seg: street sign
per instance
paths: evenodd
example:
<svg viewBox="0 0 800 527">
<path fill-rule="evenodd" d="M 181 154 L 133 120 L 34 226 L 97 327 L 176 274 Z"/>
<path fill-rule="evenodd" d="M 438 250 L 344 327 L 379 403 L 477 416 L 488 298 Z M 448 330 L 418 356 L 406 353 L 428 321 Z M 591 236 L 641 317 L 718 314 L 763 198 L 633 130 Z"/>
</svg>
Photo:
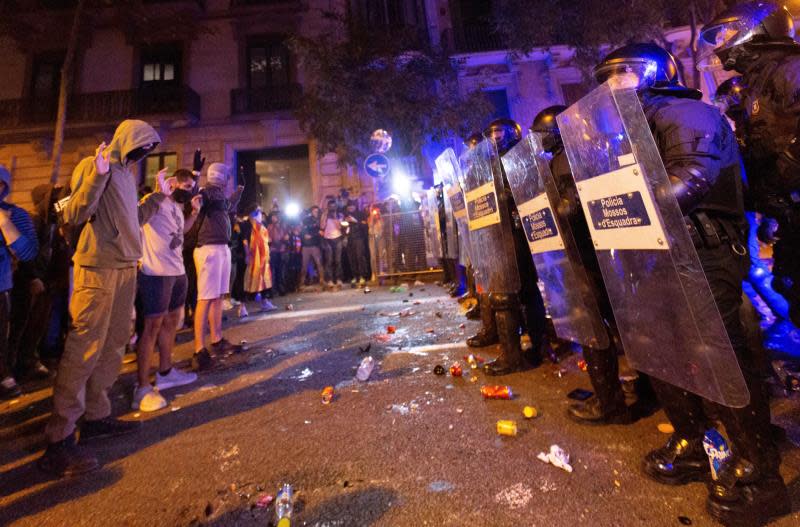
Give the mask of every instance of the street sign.
<svg viewBox="0 0 800 527">
<path fill-rule="evenodd" d="M 384 154 L 376 153 L 368 156 L 364 162 L 364 169 L 371 177 L 375 178 L 384 176 L 388 174 L 390 165 L 389 160 Z"/>
</svg>

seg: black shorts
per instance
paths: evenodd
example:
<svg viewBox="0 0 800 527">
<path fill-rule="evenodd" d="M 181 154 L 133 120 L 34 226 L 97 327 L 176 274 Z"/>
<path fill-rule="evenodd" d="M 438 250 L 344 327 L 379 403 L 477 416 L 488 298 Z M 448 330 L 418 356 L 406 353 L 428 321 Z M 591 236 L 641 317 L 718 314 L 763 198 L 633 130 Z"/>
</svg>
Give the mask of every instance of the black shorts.
<svg viewBox="0 0 800 527">
<path fill-rule="evenodd" d="M 186 275 L 174 276 L 152 276 L 139 273 L 137 287 L 142 309 L 142 316 L 147 317 L 162 316 L 170 312 L 184 307 L 188 284 Z"/>
</svg>

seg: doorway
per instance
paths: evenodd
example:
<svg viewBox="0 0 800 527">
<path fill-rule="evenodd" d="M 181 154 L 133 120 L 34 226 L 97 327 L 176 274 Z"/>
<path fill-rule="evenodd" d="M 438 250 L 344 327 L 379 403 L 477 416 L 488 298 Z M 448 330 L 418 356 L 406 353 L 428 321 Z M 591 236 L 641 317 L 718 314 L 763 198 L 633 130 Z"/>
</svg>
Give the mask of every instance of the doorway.
<svg viewBox="0 0 800 527">
<path fill-rule="evenodd" d="M 272 208 L 273 200 L 276 200 L 281 209 L 286 210 L 288 203 L 296 203 L 302 210 L 314 204 L 311 180 L 311 169 L 309 161 L 308 145 L 295 145 L 295 146 L 271 148 L 256 150 L 238 151 L 236 156 L 239 173 L 239 180 L 245 187 L 241 202 L 242 206 L 252 203 L 258 203 L 266 212 Z"/>
</svg>

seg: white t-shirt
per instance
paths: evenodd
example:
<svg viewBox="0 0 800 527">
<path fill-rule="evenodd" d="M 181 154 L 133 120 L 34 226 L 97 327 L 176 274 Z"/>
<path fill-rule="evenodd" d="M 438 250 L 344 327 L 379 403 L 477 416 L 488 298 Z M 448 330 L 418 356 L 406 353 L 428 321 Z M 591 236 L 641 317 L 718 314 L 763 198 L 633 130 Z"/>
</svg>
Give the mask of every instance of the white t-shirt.
<svg viewBox="0 0 800 527">
<path fill-rule="evenodd" d="M 143 232 L 143 253 L 141 270 L 143 274 L 151 276 L 179 276 L 185 274 L 182 250 L 184 235 L 184 218 L 181 206 L 172 199 L 168 197 L 162 200 L 157 211 L 142 228 Z"/>
<path fill-rule="evenodd" d="M 335 218 L 328 217 L 325 224 L 324 233 L 324 239 L 334 239 L 338 238 L 342 236 L 341 225 L 341 220 Z"/>
</svg>

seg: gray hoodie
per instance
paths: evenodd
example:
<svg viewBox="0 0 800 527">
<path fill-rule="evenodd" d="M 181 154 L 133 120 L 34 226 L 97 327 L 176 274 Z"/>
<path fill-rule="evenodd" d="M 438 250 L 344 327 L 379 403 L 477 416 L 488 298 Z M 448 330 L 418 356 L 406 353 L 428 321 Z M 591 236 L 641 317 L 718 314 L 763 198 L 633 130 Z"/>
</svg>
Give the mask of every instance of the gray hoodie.
<svg viewBox="0 0 800 527">
<path fill-rule="evenodd" d="M 135 163 L 126 158 L 134 149 L 150 144 L 160 143 L 160 138 L 155 130 L 145 122 L 137 120 L 125 120 L 117 128 L 108 148 L 109 152 L 110 169 L 108 174 L 97 174 L 93 157 L 84 158 L 73 171 L 71 182 L 73 193 L 66 207 L 64 215 L 67 222 L 73 226 L 86 222 L 76 245 L 73 261 L 81 266 L 108 268 L 123 268 L 135 266 L 142 255 L 137 186 L 131 167 Z"/>
</svg>

